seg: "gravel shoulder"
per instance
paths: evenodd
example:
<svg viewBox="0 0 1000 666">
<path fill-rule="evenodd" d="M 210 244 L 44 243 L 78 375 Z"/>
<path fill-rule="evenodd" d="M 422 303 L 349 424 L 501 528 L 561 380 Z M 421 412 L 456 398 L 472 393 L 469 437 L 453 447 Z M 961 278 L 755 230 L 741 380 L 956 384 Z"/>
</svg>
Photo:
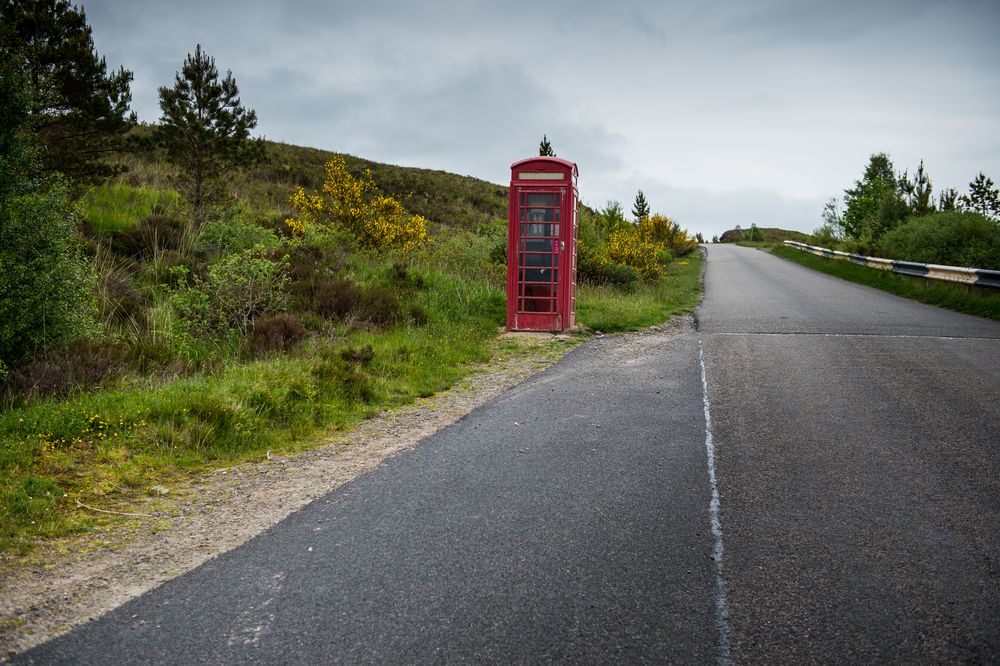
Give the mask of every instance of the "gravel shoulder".
<svg viewBox="0 0 1000 666">
<path fill-rule="evenodd" d="M 571 337 L 542 334 L 507 334 L 507 338 L 516 342 L 516 349 L 498 352 L 493 360 L 447 391 L 365 421 L 349 432 L 340 433 L 312 450 L 289 457 L 270 455 L 268 459 L 216 470 L 135 508 L 136 517 L 118 516 L 96 534 L 63 539 L 40 546 L 26 562 L 3 563 L 0 572 L 0 661 L 66 632 L 179 575 L 251 539 L 315 499 L 378 466 L 385 459 L 407 449 L 559 360 L 573 346 Z"/>
</svg>

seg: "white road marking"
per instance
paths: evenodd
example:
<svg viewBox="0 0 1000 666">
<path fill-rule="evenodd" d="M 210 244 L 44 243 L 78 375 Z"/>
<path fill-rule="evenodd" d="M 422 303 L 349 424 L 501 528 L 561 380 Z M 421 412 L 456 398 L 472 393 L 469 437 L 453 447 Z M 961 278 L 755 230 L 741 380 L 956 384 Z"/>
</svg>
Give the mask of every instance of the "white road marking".
<svg viewBox="0 0 1000 666">
<path fill-rule="evenodd" d="M 714 456 L 714 447 L 707 379 L 704 360 L 703 343 L 699 339 L 699 360 L 703 390 L 703 401 L 705 422 L 706 446 L 708 473 L 711 490 L 711 497 L 709 507 L 710 525 L 713 538 L 713 558 L 715 566 L 716 589 L 715 594 L 716 623 L 719 643 L 717 661 L 720 666 L 730 666 L 732 662 L 730 651 L 731 626 L 724 582 L 723 559 L 723 537 L 720 513 L 720 500 L 716 475 Z"/>
</svg>

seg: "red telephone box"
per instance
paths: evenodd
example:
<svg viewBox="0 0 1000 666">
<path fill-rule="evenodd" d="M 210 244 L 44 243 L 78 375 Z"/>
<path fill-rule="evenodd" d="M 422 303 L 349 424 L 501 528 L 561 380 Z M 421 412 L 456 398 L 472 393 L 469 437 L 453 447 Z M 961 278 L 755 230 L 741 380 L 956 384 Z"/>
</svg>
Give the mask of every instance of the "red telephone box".
<svg viewBox="0 0 1000 666">
<path fill-rule="evenodd" d="M 575 163 L 555 157 L 534 157 L 512 163 L 509 206 L 507 313 L 507 330 L 532 331 L 560 331 L 575 325 L 577 242 L 577 186 L 578 170 Z"/>
</svg>

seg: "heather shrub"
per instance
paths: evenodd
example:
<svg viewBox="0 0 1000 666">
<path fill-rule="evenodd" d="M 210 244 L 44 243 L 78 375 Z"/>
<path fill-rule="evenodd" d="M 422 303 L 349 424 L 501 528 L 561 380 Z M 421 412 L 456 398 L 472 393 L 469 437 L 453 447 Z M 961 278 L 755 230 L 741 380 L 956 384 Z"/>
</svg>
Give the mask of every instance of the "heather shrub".
<svg viewBox="0 0 1000 666">
<path fill-rule="evenodd" d="M 155 257 L 166 251 L 178 251 L 182 246 L 184 235 L 184 223 L 176 218 L 156 215 L 144 218 L 137 226 L 107 232 L 106 237 L 108 246 L 114 253 L 135 259 L 143 260 Z"/>
<path fill-rule="evenodd" d="M 615 286 L 626 289 L 631 289 L 639 279 L 639 273 L 634 267 L 609 261 L 602 266 L 594 284 L 603 284 Z"/>
<path fill-rule="evenodd" d="M 272 248 L 280 244 L 279 236 L 274 230 L 257 225 L 248 219 L 248 214 L 242 211 L 235 211 L 228 215 L 210 219 L 203 225 L 198 234 L 197 249 L 209 255 L 215 255 L 249 250 L 257 246 Z"/>
<path fill-rule="evenodd" d="M 98 314 L 102 321 L 121 326 L 133 331 L 141 331 L 146 329 L 146 312 L 149 305 L 149 299 L 135 287 L 127 275 L 121 271 L 113 270 L 106 273 L 98 278 L 97 292 Z"/>
<path fill-rule="evenodd" d="M 315 283 L 308 299 L 304 304 L 305 308 L 310 310 L 328 319 L 344 319 L 355 309 L 360 301 L 360 288 L 350 280 L 342 278 L 326 277 Z"/>
<path fill-rule="evenodd" d="M 277 313 L 260 318 L 255 321 L 247 344 L 252 354 L 259 356 L 271 352 L 279 352 L 286 351 L 294 347 L 305 338 L 306 332 L 301 320 L 293 313 Z"/>
<path fill-rule="evenodd" d="M 53 346 L 37 353 L 31 361 L 12 370 L 2 385 L 9 400 L 19 401 L 24 399 L 66 395 L 76 390 L 94 388 L 121 375 L 129 366 L 128 347 L 118 342 L 107 340 L 101 341 L 84 338 L 79 338 L 68 343 Z"/>
</svg>

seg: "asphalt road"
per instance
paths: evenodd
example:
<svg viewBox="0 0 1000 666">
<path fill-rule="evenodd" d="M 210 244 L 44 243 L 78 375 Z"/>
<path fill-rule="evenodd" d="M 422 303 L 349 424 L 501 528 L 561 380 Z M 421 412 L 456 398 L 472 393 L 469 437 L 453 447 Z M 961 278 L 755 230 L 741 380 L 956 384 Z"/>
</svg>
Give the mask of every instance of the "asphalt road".
<svg viewBox="0 0 1000 666">
<path fill-rule="evenodd" d="M 1000 324 L 946 312 L 841 282 L 753 250 L 714 245 L 709 248 L 705 298 L 696 333 L 593 340 L 570 353 L 562 362 L 411 450 L 314 503 L 246 544 L 54 641 L 18 657 L 23 663 L 665 663 L 1000 663 Z"/>
</svg>

